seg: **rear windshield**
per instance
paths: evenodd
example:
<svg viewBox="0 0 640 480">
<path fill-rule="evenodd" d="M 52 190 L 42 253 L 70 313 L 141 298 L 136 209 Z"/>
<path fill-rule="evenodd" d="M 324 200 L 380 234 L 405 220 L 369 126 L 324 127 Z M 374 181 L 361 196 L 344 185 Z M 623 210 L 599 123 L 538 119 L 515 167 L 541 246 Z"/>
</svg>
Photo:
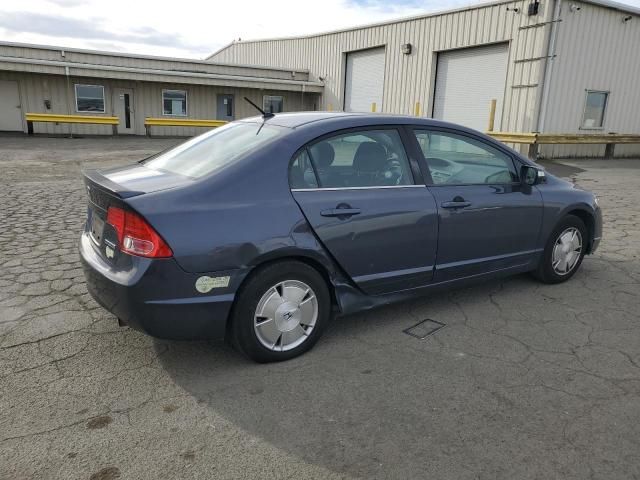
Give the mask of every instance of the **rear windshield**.
<svg viewBox="0 0 640 480">
<path fill-rule="evenodd" d="M 203 134 L 143 162 L 145 166 L 153 169 L 166 171 L 194 178 L 203 176 L 225 167 L 249 152 L 256 149 L 284 133 L 286 129 L 279 127 L 261 124 L 247 123 L 232 123 Z"/>
</svg>

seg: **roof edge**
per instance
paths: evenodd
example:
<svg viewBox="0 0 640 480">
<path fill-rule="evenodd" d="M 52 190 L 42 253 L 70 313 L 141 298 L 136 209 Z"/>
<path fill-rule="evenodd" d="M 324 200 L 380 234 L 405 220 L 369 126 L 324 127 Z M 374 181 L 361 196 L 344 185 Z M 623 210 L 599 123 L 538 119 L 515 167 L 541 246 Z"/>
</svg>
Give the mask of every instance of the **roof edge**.
<svg viewBox="0 0 640 480">
<path fill-rule="evenodd" d="M 14 42 L 0 41 L 0 46 L 48 50 L 53 51 L 61 51 L 97 55 L 125 58 L 132 58 L 175 62 L 190 63 L 209 66 L 214 65 L 233 67 L 241 67 L 259 69 L 303 73 L 309 73 L 308 69 L 275 67 L 270 67 L 263 65 L 238 64 L 195 59 L 187 58 L 137 54 L 118 52 L 76 48 L 70 47 Z M 223 46 L 218 52 L 231 45 Z"/>
</svg>

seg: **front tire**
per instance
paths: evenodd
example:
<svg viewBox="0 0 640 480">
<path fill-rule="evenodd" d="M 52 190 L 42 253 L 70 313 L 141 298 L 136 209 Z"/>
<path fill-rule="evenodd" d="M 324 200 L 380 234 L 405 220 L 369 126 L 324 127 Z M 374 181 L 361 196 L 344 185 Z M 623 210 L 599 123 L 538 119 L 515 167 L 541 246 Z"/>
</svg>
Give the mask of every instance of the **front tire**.
<svg viewBox="0 0 640 480">
<path fill-rule="evenodd" d="M 559 223 L 548 238 L 541 262 L 538 267 L 533 273 L 536 278 L 545 283 L 554 284 L 566 281 L 574 275 L 582 263 L 587 245 L 587 230 L 584 223 L 579 217 L 572 215 L 566 215 Z"/>
<path fill-rule="evenodd" d="M 256 271 L 241 289 L 236 299 L 231 320 L 231 339 L 234 346 L 251 359 L 261 363 L 287 360 L 302 354 L 311 348 L 320 337 L 330 318 L 331 302 L 329 291 L 323 277 L 313 268 L 305 263 L 294 261 L 285 261 L 271 264 Z"/>
</svg>

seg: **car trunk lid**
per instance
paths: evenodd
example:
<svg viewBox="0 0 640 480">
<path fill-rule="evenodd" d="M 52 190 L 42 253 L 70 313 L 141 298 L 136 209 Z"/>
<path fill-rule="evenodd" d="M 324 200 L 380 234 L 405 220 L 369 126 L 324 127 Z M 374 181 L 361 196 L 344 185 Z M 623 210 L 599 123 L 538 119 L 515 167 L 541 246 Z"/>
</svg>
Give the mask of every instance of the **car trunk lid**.
<svg viewBox="0 0 640 480">
<path fill-rule="evenodd" d="M 189 178 L 174 173 L 150 169 L 142 165 L 136 165 L 106 170 L 88 170 L 83 173 L 88 200 L 87 218 L 85 232 L 102 258 L 117 269 L 126 269 L 130 262 L 130 256 L 124 254 L 120 251 L 118 233 L 114 227 L 107 222 L 107 216 L 110 206 L 126 210 L 131 210 L 127 200 L 134 197 L 175 187 L 191 182 Z"/>
</svg>

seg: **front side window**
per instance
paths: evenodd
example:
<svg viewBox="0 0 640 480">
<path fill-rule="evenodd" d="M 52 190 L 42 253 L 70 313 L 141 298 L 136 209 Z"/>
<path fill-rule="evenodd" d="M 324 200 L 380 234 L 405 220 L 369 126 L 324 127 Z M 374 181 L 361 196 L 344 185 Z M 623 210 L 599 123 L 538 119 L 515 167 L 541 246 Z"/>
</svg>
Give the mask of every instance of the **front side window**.
<svg viewBox="0 0 640 480">
<path fill-rule="evenodd" d="M 495 148 L 480 141 L 451 133 L 423 130 L 414 130 L 415 134 L 423 154 L 427 161 L 431 175 L 434 184 L 504 184 L 518 181 L 518 177 L 515 167 L 511 158 Z"/>
<path fill-rule="evenodd" d="M 598 129 L 603 127 L 606 107 L 608 98 L 608 92 L 598 91 L 586 91 L 585 107 L 582 122 L 582 128 L 587 129 Z"/>
<path fill-rule="evenodd" d="M 163 115 L 183 116 L 187 116 L 187 92 L 182 90 L 163 90 L 162 94 L 163 108 Z"/>
<path fill-rule="evenodd" d="M 269 142 L 284 134 L 288 130 L 282 127 L 261 124 L 247 123 L 231 123 L 212 130 L 145 161 L 144 165 L 152 169 L 168 171 L 193 178 L 197 178 L 224 168 Z"/>
<path fill-rule="evenodd" d="M 290 171 L 291 188 L 340 188 L 397 186 L 414 184 L 408 160 L 400 136 L 395 129 L 351 132 L 324 139 L 309 146 L 295 159 Z"/>
<path fill-rule="evenodd" d="M 283 97 L 279 96 L 265 95 L 263 98 L 263 110 L 268 113 L 279 113 L 284 111 L 283 106 Z"/>
<path fill-rule="evenodd" d="M 76 112 L 84 112 L 105 113 L 105 107 L 104 86 L 98 85 L 91 85 L 75 84 L 76 108 Z"/>
</svg>

